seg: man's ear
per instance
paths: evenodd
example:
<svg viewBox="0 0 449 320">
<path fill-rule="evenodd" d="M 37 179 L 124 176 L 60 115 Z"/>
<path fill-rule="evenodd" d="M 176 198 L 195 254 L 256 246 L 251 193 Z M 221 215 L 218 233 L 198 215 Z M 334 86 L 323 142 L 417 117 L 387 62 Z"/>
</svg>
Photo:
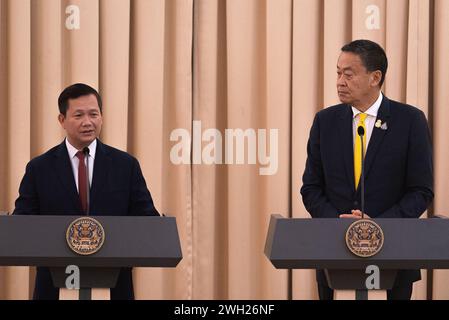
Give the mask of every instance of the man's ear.
<svg viewBox="0 0 449 320">
<path fill-rule="evenodd" d="M 372 72 L 370 77 L 371 82 L 371 86 L 375 87 L 379 85 L 382 78 L 382 72 L 379 70 L 375 70 L 377 71 Z"/>
<path fill-rule="evenodd" d="M 64 126 L 65 116 L 63 114 L 59 114 L 58 116 L 58 120 L 62 127 L 65 128 Z"/>
</svg>

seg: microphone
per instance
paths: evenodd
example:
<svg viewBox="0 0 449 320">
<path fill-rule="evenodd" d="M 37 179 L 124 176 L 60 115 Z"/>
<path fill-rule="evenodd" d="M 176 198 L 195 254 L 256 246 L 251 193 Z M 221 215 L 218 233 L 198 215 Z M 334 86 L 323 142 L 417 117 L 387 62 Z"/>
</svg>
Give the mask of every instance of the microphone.
<svg viewBox="0 0 449 320">
<path fill-rule="evenodd" d="M 87 193 L 87 206 L 86 215 L 90 215 L 90 191 L 89 172 L 89 152 L 90 152 L 88 147 L 84 147 L 82 151 L 84 153 L 86 160 L 86 177 L 87 189 L 86 187 Z"/>
<path fill-rule="evenodd" d="M 357 129 L 357 133 L 359 136 L 361 140 L 361 150 L 362 154 L 361 161 L 361 176 L 360 180 L 361 194 L 361 202 L 362 220 L 364 217 L 364 213 L 365 199 L 364 195 L 365 191 L 364 180 L 364 157 L 365 159 L 364 151 L 364 147 L 363 138 L 365 134 L 365 130 L 363 126 L 359 126 Z"/>
</svg>

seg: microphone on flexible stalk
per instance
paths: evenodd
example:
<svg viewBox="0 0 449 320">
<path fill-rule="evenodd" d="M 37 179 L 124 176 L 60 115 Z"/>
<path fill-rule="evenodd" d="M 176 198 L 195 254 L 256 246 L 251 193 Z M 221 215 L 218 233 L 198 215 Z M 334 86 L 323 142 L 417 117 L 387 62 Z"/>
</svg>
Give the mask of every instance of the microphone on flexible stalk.
<svg viewBox="0 0 449 320">
<path fill-rule="evenodd" d="M 89 215 L 90 213 L 90 191 L 89 172 L 89 152 L 90 152 L 88 147 L 84 147 L 82 151 L 84 153 L 86 161 L 86 181 L 87 187 L 86 185 L 87 195 L 86 199 L 87 201 L 87 206 L 86 215 Z"/>
<path fill-rule="evenodd" d="M 361 162 L 361 175 L 360 179 L 361 195 L 361 203 L 362 219 L 364 218 L 365 200 L 364 193 L 365 195 L 364 168 L 364 164 L 365 156 L 363 138 L 365 134 L 365 130 L 363 126 L 359 126 L 357 129 L 357 133 L 359 136 L 361 140 L 361 149 L 362 153 Z"/>
</svg>

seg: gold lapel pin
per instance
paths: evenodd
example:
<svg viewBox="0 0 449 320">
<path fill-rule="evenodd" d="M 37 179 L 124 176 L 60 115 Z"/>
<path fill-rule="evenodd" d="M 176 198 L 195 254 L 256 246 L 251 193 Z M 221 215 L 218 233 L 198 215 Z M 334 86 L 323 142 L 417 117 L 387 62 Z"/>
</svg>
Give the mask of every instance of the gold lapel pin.
<svg viewBox="0 0 449 320">
<path fill-rule="evenodd" d="M 379 119 L 378 119 L 375 124 L 376 129 L 377 128 L 380 128 L 382 125 L 382 121 Z"/>
</svg>

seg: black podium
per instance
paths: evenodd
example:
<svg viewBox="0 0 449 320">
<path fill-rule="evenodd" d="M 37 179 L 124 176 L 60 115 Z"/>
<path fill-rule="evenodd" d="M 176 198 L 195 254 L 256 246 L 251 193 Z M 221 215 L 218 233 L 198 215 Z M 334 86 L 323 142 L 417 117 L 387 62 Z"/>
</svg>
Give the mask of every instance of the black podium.
<svg viewBox="0 0 449 320">
<path fill-rule="evenodd" d="M 79 216 L 43 216 L 0 216 L 0 266 L 42 266 L 49 267 L 52 274 L 54 285 L 59 288 L 65 288 L 66 275 L 66 267 L 73 265 L 79 267 L 80 273 L 80 296 L 85 294 L 85 289 L 96 288 L 111 288 L 115 287 L 120 268 L 125 267 L 176 267 L 182 258 L 181 248 L 175 218 L 171 217 L 139 216 L 92 216 L 103 225 L 105 236 L 104 243 L 99 251 L 91 255 L 80 255 L 72 251 L 69 247 L 66 240 L 66 233 L 68 226 Z"/>
<path fill-rule="evenodd" d="M 315 219 L 285 218 L 280 215 L 272 215 L 270 221 L 265 247 L 265 254 L 275 267 L 279 269 L 324 269 L 330 287 L 337 290 L 356 289 L 356 298 L 364 300 L 367 296 L 365 281 L 369 274 L 365 273 L 367 266 L 374 265 L 380 268 L 380 289 L 391 289 L 398 269 L 449 269 L 449 219 L 372 219 L 382 228 L 384 235 L 384 243 L 381 251 L 374 256 L 365 258 L 356 256 L 346 247 L 345 236 L 347 228 L 355 219 Z"/>
</svg>

